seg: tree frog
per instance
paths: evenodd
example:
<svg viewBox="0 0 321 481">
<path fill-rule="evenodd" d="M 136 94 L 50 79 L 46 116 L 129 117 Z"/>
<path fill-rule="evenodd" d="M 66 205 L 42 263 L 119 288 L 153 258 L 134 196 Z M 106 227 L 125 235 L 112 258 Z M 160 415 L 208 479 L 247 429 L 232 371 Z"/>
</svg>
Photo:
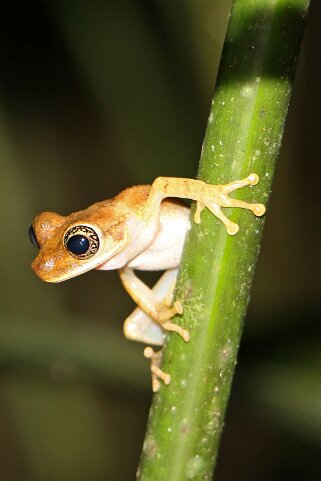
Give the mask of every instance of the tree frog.
<svg viewBox="0 0 321 481">
<path fill-rule="evenodd" d="M 49 282 L 59 282 L 72 278 L 92 269 L 105 270 L 117 269 L 124 287 L 138 306 L 124 322 L 124 333 L 127 338 L 158 346 L 163 346 L 165 331 L 175 331 L 185 342 L 189 342 L 189 332 L 172 321 L 173 316 L 183 313 L 183 307 L 179 301 L 173 302 L 173 291 L 186 233 L 190 226 L 188 207 L 176 198 L 188 198 L 197 202 L 194 221 L 200 224 L 202 211 L 205 207 L 221 220 L 230 236 L 238 232 L 238 225 L 229 220 L 222 211 L 220 207 L 237 207 L 251 210 L 257 216 L 262 216 L 265 211 L 264 205 L 230 198 L 229 193 L 248 185 L 256 185 L 259 180 L 259 176 L 253 173 L 244 179 L 221 185 L 208 184 L 200 180 L 164 177 L 157 178 L 152 185 L 141 185 L 128 188 L 111 199 L 95 203 L 86 209 L 71 214 L 65 217 L 51 212 L 45 212 L 37 215 L 29 229 L 29 236 L 33 244 L 39 248 L 39 253 L 31 265 L 35 272 L 42 280 Z M 152 386 L 155 392 L 160 388 L 160 380 L 166 384 L 170 383 L 170 375 L 160 369 L 161 351 L 155 352 L 150 346 L 144 349 L 144 356 L 151 359 Z M 135 274 L 133 270 L 160 270 L 165 272 L 152 290 L 146 286 Z"/>
</svg>

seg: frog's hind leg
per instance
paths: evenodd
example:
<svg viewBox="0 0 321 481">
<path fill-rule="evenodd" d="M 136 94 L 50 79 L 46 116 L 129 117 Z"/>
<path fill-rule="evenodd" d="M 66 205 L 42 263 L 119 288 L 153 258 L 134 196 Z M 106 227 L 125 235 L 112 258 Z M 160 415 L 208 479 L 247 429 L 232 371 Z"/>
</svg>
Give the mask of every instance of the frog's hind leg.
<svg viewBox="0 0 321 481">
<path fill-rule="evenodd" d="M 165 330 L 172 330 L 171 326 L 177 326 L 169 321 L 162 324 L 156 322 L 138 306 L 127 318 L 124 323 L 124 333 L 126 338 L 137 341 L 158 346 L 163 346 L 165 338 Z M 163 304 L 169 306 L 172 304 L 174 287 L 176 282 L 177 273 L 178 269 L 173 269 L 165 272 L 149 293 L 150 297 L 153 297 L 153 301 L 156 305 Z M 151 361 L 152 388 L 154 392 L 158 391 L 160 387 L 160 379 L 166 385 L 170 383 L 170 375 L 161 370 L 160 367 L 162 356 L 162 350 L 156 351 L 151 347 L 146 347 L 143 355 Z"/>
<path fill-rule="evenodd" d="M 182 304 L 176 300 L 172 305 L 168 305 L 171 295 L 166 295 L 169 291 L 173 290 L 177 274 L 177 269 L 166 271 L 156 285 L 153 290 L 151 289 L 136 276 L 131 268 L 126 267 L 118 271 L 122 282 L 126 290 L 144 313 L 166 331 L 172 331 L 177 333 L 187 342 L 189 339 L 189 333 L 180 326 L 170 321 L 172 317 L 183 312 Z M 133 339 L 133 328 L 138 329 L 138 317 L 142 318 L 142 314 L 136 313 L 137 319 L 134 320 L 134 312 L 125 322 L 125 336 Z M 166 285 L 167 291 L 161 296 L 161 291 L 163 291 Z M 141 340 L 137 336 L 136 340 Z M 151 339 L 149 342 L 154 343 Z M 157 288 L 158 283 L 160 287 Z"/>
</svg>

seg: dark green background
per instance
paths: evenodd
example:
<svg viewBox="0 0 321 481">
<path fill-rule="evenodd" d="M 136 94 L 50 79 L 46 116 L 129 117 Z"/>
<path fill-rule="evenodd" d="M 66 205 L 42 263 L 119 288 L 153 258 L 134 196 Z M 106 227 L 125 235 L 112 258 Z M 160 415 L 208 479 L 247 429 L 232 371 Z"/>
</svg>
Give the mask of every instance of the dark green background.
<svg viewBox="0 0 321 481">
<path fill-rule="evenodd" d="M 134 479 L 151 397 L 147 362 L 142 358 L 142 346 L 122 339 L 122 322 L 133 307 L 115 272 L 92 272 L 62 284 L 43 284 L 28 267 L 36 252 L 27 237 L 27 228 L 35 214 L 46 209 L 66 214 L 113 195 L 128 185 L 151 182 L 158 175 L 195 176 L 227 20 L 229 1 L 217 0 L 56 1 L 10 2 L 0 15 L 0 199 L 1 219 L 0 396 L 0 481 L 125 481 Z M 320 473 L 321 428 L 320 227 L 319 195 L 321 139 L 320 3 L 312 2 L 271 202 L 268 209 L 266 227 L 217 469 L 216 480 L 318 481 Z"/>
</svg>

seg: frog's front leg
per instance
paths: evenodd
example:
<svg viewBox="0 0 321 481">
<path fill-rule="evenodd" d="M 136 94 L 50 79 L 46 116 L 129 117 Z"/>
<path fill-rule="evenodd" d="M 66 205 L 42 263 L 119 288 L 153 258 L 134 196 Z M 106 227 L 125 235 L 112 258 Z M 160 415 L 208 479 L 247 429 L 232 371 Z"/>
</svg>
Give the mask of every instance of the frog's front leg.
<svg viewBox="0 0 321 481">
<path fill-rule="evenodd" d="M 256 203 L 250 203 L 236 199 L 232 199 L 228 195 L 232 192 L 248 185 L 256 185 L 260 179 L 257 174 L 252 173 L 244 179 L 231 182 L 227 184 L 220 184 L 216 185 L 208 184 L 200 180 L 162 177 L 157 178 L 152 185 L 147 202 L 146 201 L 144 216 L 148 219 L 154 216 L 162 201 L 166 197 L 175 197 L 191 199 L 197 201 L 197 206 L 194 218 L 195 223 L 200 223 L 200 213 L 206 207 L 218 218 L 222 221 L 230 235 L 235 235 L 238 231 L 239 227 L 225 216 L 221 210 L 221 207 L 237 207 L 250 210 L 257 216 L 262 216 L 265 212 L 265 205 Z"/>
</svg>

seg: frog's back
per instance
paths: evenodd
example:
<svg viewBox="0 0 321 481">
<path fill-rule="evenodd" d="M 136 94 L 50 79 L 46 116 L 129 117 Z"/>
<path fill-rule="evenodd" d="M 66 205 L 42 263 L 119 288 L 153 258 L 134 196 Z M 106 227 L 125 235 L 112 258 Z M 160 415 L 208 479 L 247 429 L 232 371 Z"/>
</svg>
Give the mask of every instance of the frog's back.
<svg viewBox="0 0 321 481">
<path fill-rule="evenodd" d="M 108 218 L 118 219 L 134 215 L 142 218 L 145 205 L 149 195 L 151 187 L 151 185 L 137 185 L 125 189 L 113 198 L 98 202 L 90 206 L 87 210 L 92 215 L 99 216 L 103 215 L 105 219 Z M 187 207 L 185 203 L 178 199 L 171 198 L 167 198 L 162 201 L 161 208 L 161 215 L 166 213 L 167 215 L 171 213 L 175 214 L 182 209 L 185 211 Z"/>
</svg>

